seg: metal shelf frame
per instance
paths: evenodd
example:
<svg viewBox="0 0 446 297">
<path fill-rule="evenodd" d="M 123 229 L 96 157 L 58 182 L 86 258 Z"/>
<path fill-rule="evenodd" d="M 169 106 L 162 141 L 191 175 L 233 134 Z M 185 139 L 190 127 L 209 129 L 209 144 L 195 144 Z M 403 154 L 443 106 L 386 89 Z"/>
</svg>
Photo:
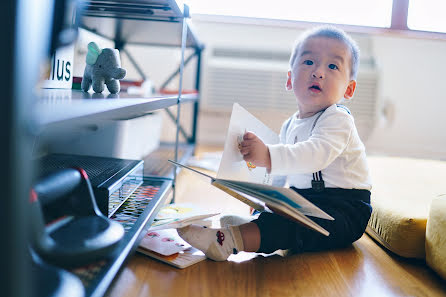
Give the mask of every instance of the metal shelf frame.
<svg viewBox="0 0 446 297">
<path fill-rule="evenodd" d="M 204 47 L 197 39 L 191 25 L 186 21 L 189 17 L 189 9 L 187 5 L 183 7 L 176 6 L 175 1 L 169 0 L 136 0 L 131 1 L 103 0 L 88 1 L 84 6 L 82 13 L 81 27 L 87 30 L 114 42 L 116 48 L 125 54 L 140 76 L 144 80 L 147 76 L 126 47 L 128 45 L 162 46 L 171 47 L 181 47 L 181 61 L 178 67 L 162 84 L 160 89 L 164 89 L 172 80 L 179 76 L 178 109 L 182 100 L 183 69 L 192 61 L 196 59 L 195 82 L 195 89 L 199 94 L 200 86 L 200 80 L 201 58 Z M 165 109 L 170 119 L 176 123 L 179 131 L 189 144 L 194 144 L 196 141 L 197 121 L 199 109 L 199 95 L 193 107 L 191 135 L 188 135 L 178 121 L 180 113 L 179 109 L 177 118 L 169 109 Z M 156 27 L 165 27 L 161 32 L 162 36 L 153 36 L 149 33 L 152 28 L 149 23 L 143 21 L 156 21 Z M 192 48 L 194 52 L 185 58 L 185 48 Z M 180 32 L 181 39 L 176 38 Z M 140 33 L 147 30 L 145 34 Z"/>
<path fill-rule="evenodd" d="M 130 61 L 143 79 L 147 78 L 145 73 L 125 47 L 130 44 L 153 46 L 181 47 L 181 59 L 179 67 L 172 73 L 162 85 L 162 89 L 169 84 L 174 78 L 179 77 L 179 82 L 177 102 L 177 112 L 176 117 L 168 108 L 164 108 L 170 119 L 174 121 L 176 126 L 174 160 L 178 161 L 178 146 L 180 133 L 185 139 L 188 144 L 194 145 L 196 141 L 197 122 L 199 110 L 199 97 L 194 103 L 192 120 L 191 135 L 187 134 L 180 122 L 184 67 L 196 57 L 196 67 L 195 88 L 199 93 L 200 87 L 200 79 L 201 57 L 204 46 L 199 42 L 187 21 L 189 17 L 189 9 L 187 5 L 181 7 L 177 5 L 175 0 L 135 0 L 131 1 L 103 0 L 86 1 L 82 12 L 81 27 L 87 30 L 113 41 L 116 48 L 127 55 Z M 148 32 L 150 28 L 145 21 L 157 21 L 156 27 L 163 26 L 166 33 L 153 38 Z M 176 169 L 174 170 L 173 185 L 173 202 L 175 199 Z M 195 49 L 191 55 L 185 58 L 185 51 L 187 47 Z M 167 39 L 178 35 L 180 30 L 181 39 Z M 138 34 L 143 31 L 142 26 L 147 30 L 146 34 Z"/>
</svg>

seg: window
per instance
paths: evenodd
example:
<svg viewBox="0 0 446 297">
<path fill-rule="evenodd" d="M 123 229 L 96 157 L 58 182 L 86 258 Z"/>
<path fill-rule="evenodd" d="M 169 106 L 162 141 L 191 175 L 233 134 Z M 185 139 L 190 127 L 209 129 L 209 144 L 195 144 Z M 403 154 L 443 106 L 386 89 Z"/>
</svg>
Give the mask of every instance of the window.
<svg viewBox="0 0 446 297">
<path fill-rule="evenodd" d="M 446 33 L 446 0 L 321 0 L 277 0 L 269 2 L 254 0 L 227 0 L 223 1 L 209 0 L 185 0 L 191 8 L 192 14 L 196 14 L 230 16 L 284 20 L 327 23 L 396 29 L 397 30 L 413 30 Z"/>
<path fill-rule="evenodd" d="M 441 32 L 446 33 L 446 19 L 445 15 L 446 11 L 446 2 L 443 0 L 410 0 L 409 3 L 408 16 L 408 20 L 407 24 L 409 29 L 428 31 Z"/>
<path fill-rule="evenodd" d="M 190 5 L 192 14 L 208 14 L 262 18 L 316 22 L 366 26 L 381 27 L 390 27 L 392 11 L 392 0 L 377 0 L 373 1 L 357 0 L 314 0 L 310 1 L 286 0 L 265 1 L 249 0 L 230 0 L 220 1 L 198 0 L 189 0 L 188 3 Z"/>
</svg>

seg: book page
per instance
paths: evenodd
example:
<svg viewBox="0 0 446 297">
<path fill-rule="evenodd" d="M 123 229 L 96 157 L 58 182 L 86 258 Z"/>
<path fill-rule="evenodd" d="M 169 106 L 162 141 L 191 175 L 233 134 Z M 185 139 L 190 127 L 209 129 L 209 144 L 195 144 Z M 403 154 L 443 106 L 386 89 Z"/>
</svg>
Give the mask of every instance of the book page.
<svg viewBox="0 0 446 297">
<path fill-rule="evenodd" d="M 284 188 L 238 181 L 230 180 L 217 180 L 216 182 L 236 190 L 238 190 L 256 197 L 268 205 L 273 202 L 276 203 L 286 205 L 305 215 L 331 220 L 335 219 L 299 194 L 290 188 Z"/>
<path fill-rule="evenodd" d="M 217 179 L 227 179 L 272 185 L 272 179 L 264 167 L 257 167 L 253 164 L 244 161 L 238 147 L 240 139 L 239 138 L 243 136 L 245 132 L 253 132 L 266 144 L 275 144 L 279 142 L 279 138 L 277 134 L 269 128 L 254 116 L 238 104 L 234 103 L 229 126 L 225 142 L 224 150 L 217 175 Z"/>
<path fill-rule="evenodd" d="M 197 206 L 192 204 L 186 203 L 179 203 L 177 204 L 172 204 L 166 205 L 160 209 L 149 230 L 151 231 L 167 229 L 172 229 L 181 228 L 187 226 L 191 224 L 199 224 L 211 223 L 211 221 L 204 222 L 204 220 L 217 215 L 220 213 L 209 213 L 201 209 Z"/>
<path fill-rule="evenodd" d="M 228 180 L 223 180 L 219 179 L 214 182 L 230 188 L 236 191 L 258 199 L 265 203 L 266 207 L 275 213 L 291 218 L 327 236 L 329 235 L 329 232 L 306 216 L 307 215 L 333 220 L 335 219 L 329 215 L 291 189 L 283 188 L 279 188 L 267 185 L 258 184 Z"/>
<path fill-rule="evenodd" d="M 248 205 L 254 209 L 258 211 L 263 211 L 265 210 L 264 203 L 254 197 L 250 196 L 247 196 L 247 194 L 235 191 L 228 187 L 223 185 L 223 184 L 214 181 L 212 184 L 213 185 L 221 190 L 225 192 L 244 203 Z"/>
</svg>

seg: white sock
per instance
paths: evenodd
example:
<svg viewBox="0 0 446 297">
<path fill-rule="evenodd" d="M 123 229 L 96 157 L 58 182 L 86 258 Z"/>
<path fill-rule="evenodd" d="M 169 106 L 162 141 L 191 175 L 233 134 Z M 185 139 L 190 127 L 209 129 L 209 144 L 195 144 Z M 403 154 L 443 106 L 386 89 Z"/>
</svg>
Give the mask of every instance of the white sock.
<svg viewBox="0 0 446 297">
<path fill-rule="evenodd" d="M 235 254 L 243 250 L 243 240 L 239 228 L 236 226 L 230 226 L 218 229 L 213 229 L 197 225 L 190 225 L 183 228 L 177 229 L 179 236 L 194 247 L 204 252 L 207 257 L 216 261 L 225 261 L 231 254 Z"/>
<path fill-rule="evenodd" d="M 237 226 L 248 223 L 255 219 L 255 217 L 253 216 L 245 216 L 229 215 L 225 215 L 220 218 L 220 223 L 221 227 L 233 226 Z"/>
</svg>

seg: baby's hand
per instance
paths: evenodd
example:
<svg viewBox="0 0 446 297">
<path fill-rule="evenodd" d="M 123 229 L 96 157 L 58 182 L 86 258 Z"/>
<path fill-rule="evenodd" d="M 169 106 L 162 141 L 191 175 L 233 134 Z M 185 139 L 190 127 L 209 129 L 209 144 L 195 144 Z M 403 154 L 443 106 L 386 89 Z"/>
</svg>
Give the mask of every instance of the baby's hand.
<svg viewBox="0 0 446 297">
<path fill-rule="evenodd" d="M 254 133 L 250 132 L 246 132 L 243 136 L 243 141 L 241 141 L 239 148 L 244 160 L 253 164 L 260 167 L 266 167 L 269 171 L 271 168 L 271 163 L 269 151 L 268 147 L 264 144 L 262 140 L 255 135 Z"/>
</svg>

